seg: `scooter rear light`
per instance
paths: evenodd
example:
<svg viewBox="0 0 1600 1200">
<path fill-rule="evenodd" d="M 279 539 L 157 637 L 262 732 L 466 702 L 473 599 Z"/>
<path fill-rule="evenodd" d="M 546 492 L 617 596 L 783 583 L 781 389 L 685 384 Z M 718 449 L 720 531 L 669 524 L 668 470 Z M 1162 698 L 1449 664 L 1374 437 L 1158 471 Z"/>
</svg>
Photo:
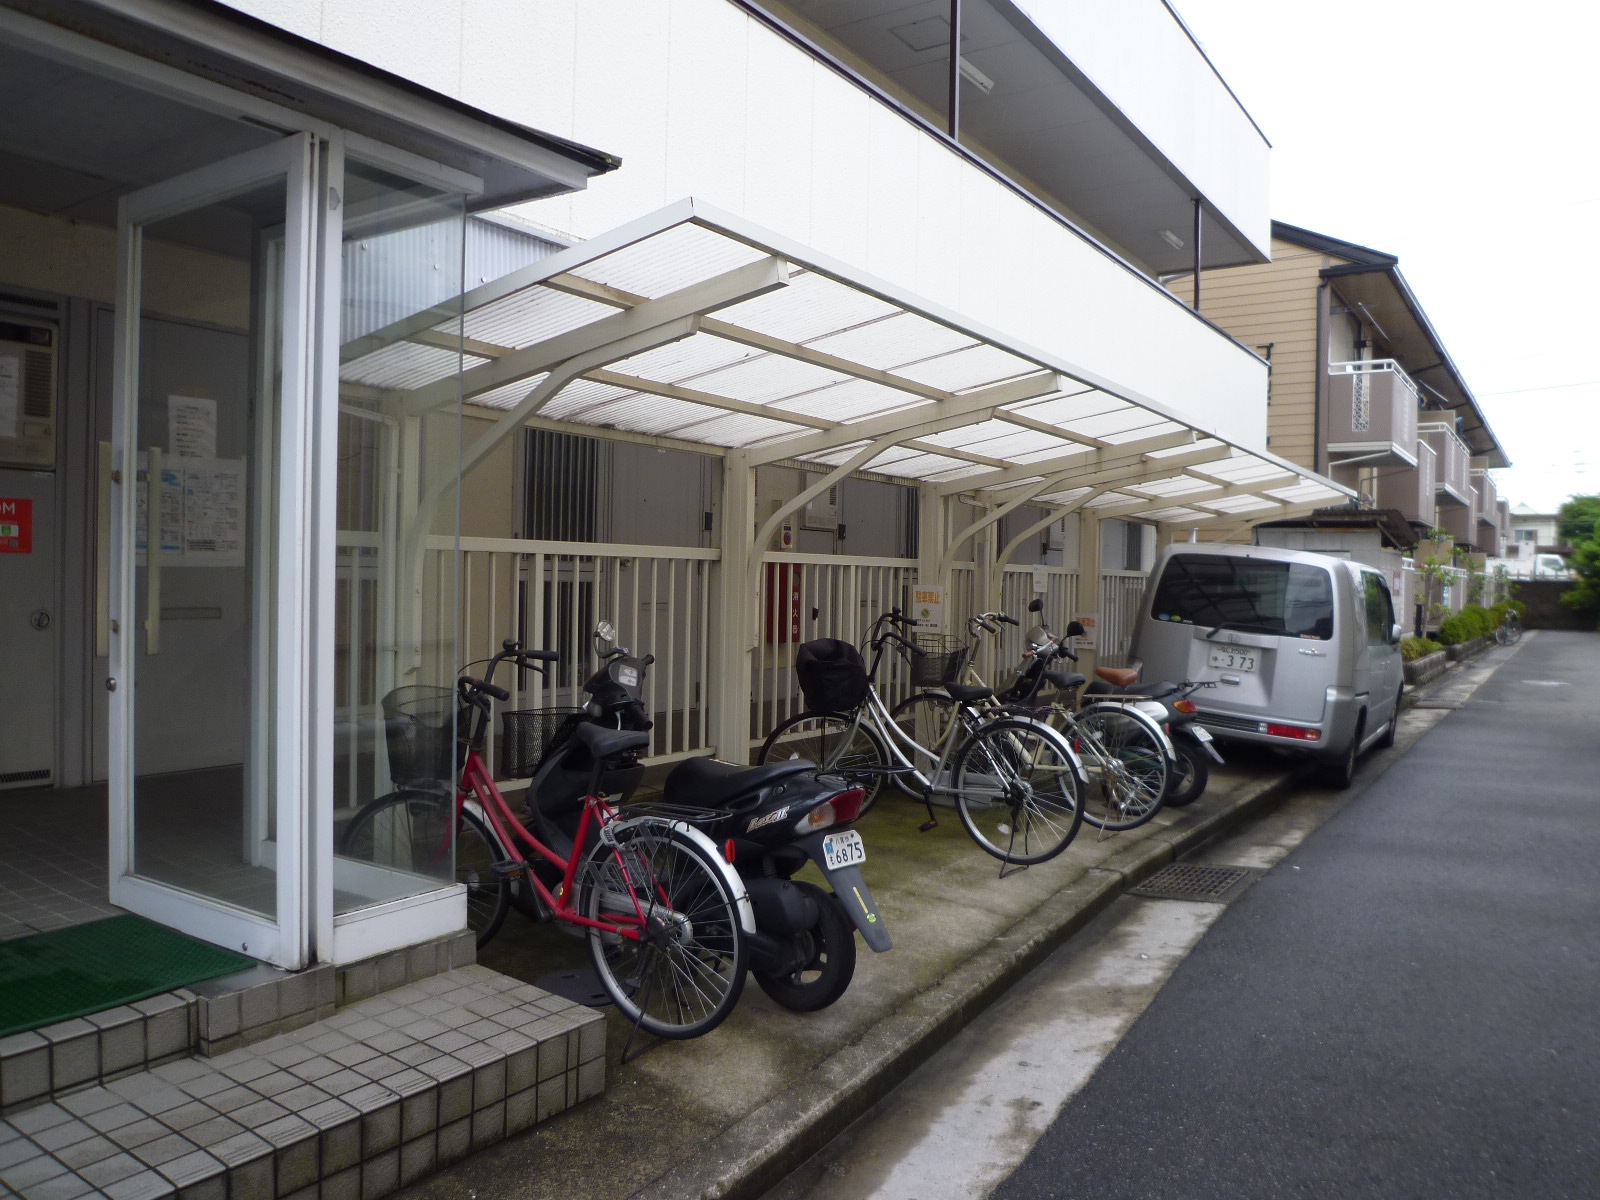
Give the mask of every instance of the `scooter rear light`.
<svg viewBox="0 0 1600 1200">
<path fill-rule="evenodd" d="M 843 824 L 854 820 L 859 816 L 861 808 L 865 801 L 866 794 L 864 789 L 857 787 L 842 792 L 832 798 L 830 802 L 837 823 Z"/>
<path fill-rule="evenodd" d="M 1268 735 L 1307 741 L 1320 741 L 1321 733 L 1320 729 L 1270 723 L 1265 727 Z"/>
<path fill-rule="evenodd" d="M 831 802 L 825 802 L 810 811 L 797 822 L 795 828 L 797 834 L 807 834 L 830 826 L 836 823 L 837 819 Z"/>
<path fill-rule="evenodd" d="M 1181 699 L 1174 702 L 1172 706 L 1175 711 L 1187 714 L 1193 714 L 1198 711 L 1196 703 L 1191 700 Z"/>
</svg>

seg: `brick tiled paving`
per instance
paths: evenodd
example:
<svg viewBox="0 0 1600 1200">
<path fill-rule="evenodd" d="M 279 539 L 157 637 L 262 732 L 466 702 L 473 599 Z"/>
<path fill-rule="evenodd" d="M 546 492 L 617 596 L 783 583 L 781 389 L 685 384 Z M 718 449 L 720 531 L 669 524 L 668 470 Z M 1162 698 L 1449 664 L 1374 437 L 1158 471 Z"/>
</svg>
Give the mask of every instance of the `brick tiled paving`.
<svg viewBox="0 0 1600 1200">
<path fill-rule="evenodd" d="M 29 1200 L 99 1196 L 128 1200 L 181 1196 L 183 1200 L 372 1199 L 600 1092 L 604 1083 L 604 1021 L 600 1014 L 483 967 L 469 965 L 360 1001 L 317 1023 L 213 1058 L 186 1058 L 11 1112 L 0 1123 L 0 1185 Z"/>
</svg>

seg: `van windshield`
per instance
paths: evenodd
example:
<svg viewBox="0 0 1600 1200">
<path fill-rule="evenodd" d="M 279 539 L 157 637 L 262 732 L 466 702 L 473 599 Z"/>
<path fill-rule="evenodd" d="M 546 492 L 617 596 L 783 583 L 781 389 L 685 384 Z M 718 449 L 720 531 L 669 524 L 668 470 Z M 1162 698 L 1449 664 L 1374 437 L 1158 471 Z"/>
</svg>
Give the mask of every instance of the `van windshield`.
<svg viewBox="0 0 1600 1200">
<path fill-rule="evenodd" d="M 1221 555 L 1178 554 L 1169 559 L 1152 599 L 1150 613 L 1155 620 L 1210 626 L 1224 625 L 1234 630 L 1322 639 L 1333 636 L 1332 580 L 1324 568 L 1280 561 Z"/>
</svg>

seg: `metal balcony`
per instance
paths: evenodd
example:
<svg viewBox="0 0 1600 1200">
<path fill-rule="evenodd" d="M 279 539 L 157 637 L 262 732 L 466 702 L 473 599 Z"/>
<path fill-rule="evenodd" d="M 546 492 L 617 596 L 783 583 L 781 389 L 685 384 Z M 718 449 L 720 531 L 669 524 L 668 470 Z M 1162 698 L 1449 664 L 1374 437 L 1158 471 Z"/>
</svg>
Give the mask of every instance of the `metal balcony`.
<svg viewBox="0 0 1600 1200">
<path fill-rule="evenodd" d="M 1435 491 L 1436 501 L 1440 508 L 1468 505 L 1473 502 L 1469 477 L 1471 454 L 1469 449 L 1456 434 L 1452 424 L 1443 422 L 1433 423 L 1422 423 L 1419 427 L 1419 435 L 1434 451 L 1437 457 L 1435 473 Z"/>
<path fill-rule="evenodd" d="M 1433 527 L 1437 522 L 1436 481 L 1437 455 L 1426 441 L 1418 437 L 1413 446 L 1416 457 L 1416 466 L 1383 471 L 1378 477 L 1375 500 L 1377 507 L 1396 510 L 1407 520 Z"/>
<path fill-rule="evenodd" d="M 1328 399 L 1324 419 L 1324 434 L 1330 465 L 1359 462 L 1364 466 L 1414 466 L 1419 403 L 1417 387 L 1393 359 L 1330 363 Z"/>
</svg>

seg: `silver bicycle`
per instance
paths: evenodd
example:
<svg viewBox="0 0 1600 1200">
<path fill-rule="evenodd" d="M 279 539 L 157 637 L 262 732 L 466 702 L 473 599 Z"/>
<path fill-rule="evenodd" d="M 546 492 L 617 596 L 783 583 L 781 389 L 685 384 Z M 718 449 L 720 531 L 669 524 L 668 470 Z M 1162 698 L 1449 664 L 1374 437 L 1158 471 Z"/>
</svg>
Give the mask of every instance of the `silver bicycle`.
<svg viewBox="0 0 1600 1200">
<path fill-rule="evenodd" d="M 1054 859 L 1071 843 L 1083 821 L 1083 793 L 1089 777 L 1067 738 L 1034 715 L 1001 707 L 980 708 L 993 696 L 992 688 L 947 684 L 953 714 L 937 743 L 924 746 L 896 721 L 873 683 L 887 647 L 912 655 L 925 653 L 904 635 L 918 623 L 893 609 L 873 622 L 864 644 L 873 657 L 869 668 L 859 652 L 845 643 L 829 642 L 834 649 L 852 651 L 854 660 L 842 655 L 836 675 L 855 682 L 855 689 L 826 711 L 806 711 L 787 719 L 770 732 L 757 754 L 760 764 L 799 756 L 815 762 L 826 772 L 854 777 L 868 790 L 867 809 L 888 779 L 922 797 L 930 817 L 921 829 L 935 828 L 934 797 L 950 797 L 968 834 L 985 852 L 1009 864 L 1028 866 Z"/>
</svg>

